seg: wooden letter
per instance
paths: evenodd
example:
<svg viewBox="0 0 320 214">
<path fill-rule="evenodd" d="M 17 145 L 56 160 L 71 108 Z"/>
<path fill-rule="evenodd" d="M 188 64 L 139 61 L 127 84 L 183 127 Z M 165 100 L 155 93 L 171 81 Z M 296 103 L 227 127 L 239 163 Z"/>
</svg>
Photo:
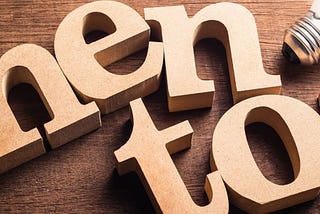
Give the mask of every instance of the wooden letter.
<svg viewBox="0 0 320 214">
<path fill-rule="evenodd" d="M 133 171 L 137 172 L 155 208 L 158 213 L 228 213 L 228 202 L 226 190 L 218 172 L 211 173 L 207 177 L 205 188 L 208 196 L 211 201 L 209 205 L 201 207 L 194 203 L 185 186 L 169 154 L 177 152 L 190 147 L 193 131 L 188 121 L 186 121 L 161 131 L 158 131 L 154 125 L 141 99 L 130 102 L 134 125 L 130 139 L 125 145 L 114 153 L 118 162 L 117 169 L 120 175 Z"/>
<path fill-rule="evenodd" d="M 159 86 L 163 60 L 163 48 L 162 43 L 156 42 L 149 42 L 150 29 L 144 19 L 135 11 L 131 8 L 121 3 L 112 1 L 98 1 L 86 4 L 76 9 L 66 16 L 60 25 L 56 33 L 55 40 L 55 53 L 58 61 L 64 73 L 76 92 L 84 102 L 95 101 L 103 114 L 109 113 L 129 104 L 130 100 L 145 96 L 156 91 Z M 118 60 L 147 47 L 149 43 L 148 52 L 144 64 L 134 72 L 126 75 L 118 75 L 108 72 L 104 67 Z M 87 44 L 84 39 L 84 34 L 96 30 L 101 30 L 111 34 L 97 41 Z"/>
<path fill-rule="evenodd" d="M 146 19 L 158 35 L 162 32 L 162 38 L 164 46 L 168 94 L 168 100 L 169 112 L 207 107 L 211 107 L 214 94 L 214 86 L 213 81 L 204 81 L 199 79 L 196 73 L 195 61 L 193 47 L 199 40 L 206 38 L 216 38 L 220 40 L 226 48 L 231 86 L 234 103 L 253 96 L 264 94 L 279 94 L 281 86 L 280 76 L 267 75 L 264 71 L 255 21 L 252 14 L 245 8 L 237 4 L 229 3 L 218 3 L 206 7 L 200 11 L 192 18 L 188 18 L 183 6 L 152 8 L 145 9 L 145 15 Z"/>
<path fill-rule="evenodd" d="M 1 117 L 0 118 L 0 173 L 12 168 L 40 155 L 45 152 L 41 137 L 37 130 L 33 129 L 27 132 L 23 132 L 19 126 L 7 102 L 7 97 L 11 88 L 20 83 L 27 83 L 31 85 L 36 89 L 47 109 L 52 119 L 53 120 L 44 125 L 49 143 L 54 148 L 64 144 L 99 127 L 101 123 L 99 111 L 95 103 L 84 105 L 80 104 L 60 69 L 53 56 L 47 51 L 39 46 L 27 44 L 13 48 L 0 58 L 1 93 L 0 100 Z"/>
<path fill-rule="evenodd" d="M 213 135 L 213 146 L 212 150 L 213 156 L 212 169 L 217 168 L 226 184 L 231 202 L 240 208 L 250 213 L 268 213 L 301 203 L 315 198 L 319 192 L 320 188 L 320 146 L 319 142 L 320 136 L 320 117 L 314 110 L 307 105 L 295 99 L 278 95 L 264 95 L 245 100 L 231 108 L 221 119 L 217 125 Z M 245 126 L 255 122 L 262 122 L 274 128 L 281 138 L 289 154 L 295 175 L 295 180 L 289 184 L 283 185 L 278 185 L 271 182 L 265 178 L 257 166 L 248 146 L 245 130 Z"/>
</svg>

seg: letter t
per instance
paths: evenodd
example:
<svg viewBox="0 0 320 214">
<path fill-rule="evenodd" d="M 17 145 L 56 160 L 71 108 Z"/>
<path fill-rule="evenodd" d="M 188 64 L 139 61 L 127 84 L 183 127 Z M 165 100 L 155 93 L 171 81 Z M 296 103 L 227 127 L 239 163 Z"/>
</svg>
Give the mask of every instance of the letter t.
<svg viewBox="0 0 320 214">
<path fill-rule="evenodd" d="M 127 143 L 114 153 L 118 162 L 117 169 L 120 175 L 133 171 L 137 172 L 155 208 L 158 213 L 211 213 L 215 212 L 220 213 L 228 213 L 228 200 L 226 190 L 222 180 L 218 172 L 210 173 L 207 177 L 205 188 L 208 196 L 211 201 L 209 205 L 201 207 L 195 204 L 192 199 L 170 156 L 169 155 L 190 147 L 193 131 L 188 121 L 186 121 L 161 131 L 157 130 L 144 105 L 141 98 L 130 102 L 134 126 L 131 136 Z M 217 195 L 213 203 L 212 195 Z"/>
</svg>

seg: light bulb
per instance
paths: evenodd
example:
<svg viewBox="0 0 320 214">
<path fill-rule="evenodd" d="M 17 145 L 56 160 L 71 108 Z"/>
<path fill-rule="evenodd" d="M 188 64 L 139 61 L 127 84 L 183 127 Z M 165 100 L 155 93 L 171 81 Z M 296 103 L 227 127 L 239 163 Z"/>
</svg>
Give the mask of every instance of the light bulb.
<svg viewBox="0 0 320 214">
<path fill-rule="evenodd" d="M 307 65 L 318 64 L 320 63 L 320 0 L 314 0 L 312 5 L 310 9 L 306 15 L 300 19 L 293 25 L 285 31 L 284 41 L 283 45 L 282 50 L 283 55 L 291 62 L 299 64 Z"/>
</svg>

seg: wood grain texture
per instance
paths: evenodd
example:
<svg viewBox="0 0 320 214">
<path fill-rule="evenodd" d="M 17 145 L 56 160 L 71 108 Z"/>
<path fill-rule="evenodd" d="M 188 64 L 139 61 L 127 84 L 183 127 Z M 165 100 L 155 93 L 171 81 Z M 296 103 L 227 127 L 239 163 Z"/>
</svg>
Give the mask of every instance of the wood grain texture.
<svg viewBox="0 0 320 214">
<path fill-rule="evenodd" d="M 154 213 L 153 208 L 137 176 L 132 174 L 119 177 L 115 170 L 115 160 L 113 152 L 126 142 L 131 132 L 129 107 L 126 107 L 115 112 L 102 117 L 103 128 L 78 139 L 14 169 L 0 176 L 0 213 L 46 213 L 50 212 L 71 213 Z M 147 108 L 158 129 L 163 129 L 187 119 L 195 131 L 191 149 L 173 155 L 173 159 L 193 199 L 197 204 L 204 205 L 208 203 L 203 187 L 206 174 L 210 172 L 209 157 L 213 130 L 218 120 L 232 105 L 232 97 L 228 78 L 225 51 L 221 43 L 214 40 L 205 40 L 198 43 L 195 48 L 197 71 L 201 79 L 215 79 L 216 97 L 212 108 L 185 112 L 168 113 L 164 80 L 161 85 L 160 90 L 144 99 Z M 280 74 L 283 83 L 282 94 L 296 98 L 306 103 L 319 112 L 316 99 L 320 91 L 320 66 L 306 67 L 292 65 L 286 62 L 281 53 L 281 49 L 284 30 L 309 9 L 312 0 L 298 1 L 255 1 L 246 1 L 235 1 L 245 6 L 254 14 L 257 24 L 264 66 L 267 73 Z M 70 11 L 87 2 L 83 0 L 62 1 L 22 0 L 0 0 L 0 56 L 9 49 L 23 43 L 33 43 L 43 46 L 53 54 L 53 44 L 55 31 L 62 20 Z M 293 176 L 291 164 L 280 139 L 273 129 L 263 124 L 254 124 L 247 127 L 247 132 L 250 148 L 260 169 L 269 180 L 279 184 L 284 184 L 292 181 Z M 35 127 L 42 127 L 50 118 L 34 90 L 29 85 L 20 85 L 11 91 L 9 102 L 24 131 Z M 123 2 L 134 8 L 143 16 L 143 8 L 150 7 L 176 5 L 184 5 L 189 16 L 193 15 L 202 8 L 218 1 L 170 0 L 158 1 L 131 0 Z M 135 70 L 143 61 L 145 53 L 141 52 L 107 67 L 113 72 L 123 73 L 127 70 Z M 320 213 L 320 196 L 317 199 L 279 212 L 277 213 Z M 243 213 L 232 205 L 229 213 Z"/>
</svg>

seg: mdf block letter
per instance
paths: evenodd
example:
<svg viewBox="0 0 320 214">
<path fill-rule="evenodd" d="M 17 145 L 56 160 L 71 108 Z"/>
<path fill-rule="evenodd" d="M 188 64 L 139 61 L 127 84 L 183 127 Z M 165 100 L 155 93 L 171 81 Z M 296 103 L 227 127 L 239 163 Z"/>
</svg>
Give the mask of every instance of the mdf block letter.
<svg viewBox="0 0 320 214">
<path fill-rule="evenodd" d="M 320 134 L 320 118 L 317 112 L 304 103 L 295 99 L 289 97 L 277 95 L 264 95 L 248 99 L 239 103 L 226 112 L 216 126 L 213 136 L 213 143 L 212 152 L 213 156 L 212 169 L 218 169 L 228 189 L 231 202 L 240 208 L 250 213 L 267 213 L 286 208 L 313 199 L 318 195 L 320 188 L 320 146 L 319 142 Z M 245 130 L 245 126 L 255 122 L 262 122 L 272 127 L 280 136 L 288 152 L 294 170 L 295 180 L 289 184 L 283 185 L 278 185 L 273 183 L 266 179 L 259 169 L 251 153 L 247 140 Z"/>
<path fill-rule="evenodd" d="M 22 131 L 7 101 L 8 95 L 11 89 L 15 86 L 21 83 L 26 83 L 33 86 L 40 96 L 50 115 L 52 120 L 44 125 L 49 143 L 54 148 L 66 143 L 99 127 L 101 123 L 99 110 L 96 105 L 92 103 L 85 105 L 80 104 L 60 69 L 53 56 L 46 50 L 38 46 L 29 44 L 25 44 L 11 49 L 0 58 L 0 71 L 1 83 L 0 107 L 1 111 L 0 124 L 0 173 L 12 168 L 40 155 L 45 152 L 41 137 L 38 131 L 34 129 L 26 132 Z"/>
<path fill-rule="evenodd" d="M 133 171 L 137 172 L 155 208 L 158 213 L 228 213 L 228 200 L 226 191 L 222 179 L 217 171 L 212 173 L 207 176 L 205 188 L 207 195 L 211 201 L 209 205 L 201 207 L 194 203 L 170 156 L 169 155 L 190 147 L 193 131 L 188 121 L 183 122 L 161 131 L 158 131 L 148 113 L 141 99 L 130 102 L 133 121 L 133 130 L 130 138 L 127 143 L 115 152 L 117 163 L 117 169 L 120 175 Z"/>
<path fill-rule="evenodd" d="M 56 33 L 55 40 L 55 52 L 58 62 L 67 78 L 83 102 L 95 101 L 103 114 L 109 113 L 129 104 L 130 101 L 147 95 L 156 91 L 159 86 L 163 60 L 163 47 L 161 42 L 149 42 L 150 28 L 142 17 L 133 9 L 119 2 L 109 1 L 98 1 L 86 4 L 76 9 L 67 15 L 61 23 Z M 143 49 L 148 47 L 148 52 L 144 63 L 135 71 L 126 75 L 118 75 L 107 71 L 104 67 L 131 54 Z M 87 33 L 98 30 L 103 31 L 109 35 L 91 43 L 87 44 L 84 38 Z"/>
<path fill-rule="evenodd" d="M 264 94 L 279 94 L 281 87 L 281 81 L 279 76 L 269 75 L 264 71 L 255 21 L 253 15 L 245 8 L 238 4 L 228 3 L 218 3 L 206 7 L 201 10 L 192 18 L 189 19 L 183 6 L 151 8 L 145 9 L 145 18 L 149 23 L 154 31 L 163 42 L 165 54 L 165 62 L 167 82 L 168 106 L 171 112 L 207 107 L 211 107 L 214 96 L 214 85 L 213 81 L 205 81 L 198 78 L 196 70 L 193 46 L 200 40 L 206 38 L 217 38 L 223 43 L 226 49 L 231 86 L 234 103 L 253 96 Z"/>
</svg>

